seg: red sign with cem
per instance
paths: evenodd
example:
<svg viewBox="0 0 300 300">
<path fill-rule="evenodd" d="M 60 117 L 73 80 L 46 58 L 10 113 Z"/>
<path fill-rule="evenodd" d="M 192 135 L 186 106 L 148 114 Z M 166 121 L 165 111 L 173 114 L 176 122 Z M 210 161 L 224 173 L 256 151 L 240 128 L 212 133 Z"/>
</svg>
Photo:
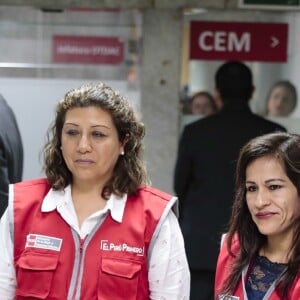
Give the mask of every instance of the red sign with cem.
<svg viewBox="0 0 300 300">
<path fill-rule="evenodd" d="M 124 59 L 124 43 L 117 37 L 106 37 L 84 36 L 55 35 L 53 38 L 53 62 L 58 63 L 69 63 L 92 64 L 119 64 L 123 63 Z"/>
<path fill-rule="evenodd" d="M 197 21 L 192 21 L 190 31 L 190 59 L 215 60 L 238 60 L 251 61 L 274 62 L 287 62 L 288 29 L 288 24 L 284 23 L 263 23 L 241 22 L 219 22 Z"/>
</svg>

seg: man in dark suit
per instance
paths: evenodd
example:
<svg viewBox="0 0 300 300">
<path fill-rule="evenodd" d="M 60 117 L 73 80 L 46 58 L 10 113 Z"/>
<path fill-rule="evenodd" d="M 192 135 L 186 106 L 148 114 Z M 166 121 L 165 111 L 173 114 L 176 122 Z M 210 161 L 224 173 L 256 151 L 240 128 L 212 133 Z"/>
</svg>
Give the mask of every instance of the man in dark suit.
<svg viewBox="0 0 300 300">
<path fill-rule="evenodd" d="M 251 71 L 243 62 L 231 61 L 222 65 L 217 71 L 215 76 L 216 98 L 222 105 L 220 112 L 191 123 L 185 127 L 180 140 L 174 178 L 174 189 L 179 198 L 180 222 L 184 237 L 187 255 L 191 272 L 191 300 L 213 299 L 214 277 L 217 257 L 219 251 L 221 234 L 225 231 L 231 212 L 231 207 L 234 194 L 234 180 L 236 162 L 240 148 L 250 139 L 257 136 L 275 131 L 287 131 L 280 125 L 265 119 L 251 112 L 248 104 L 254 90 Z"/>
<path fill-rule="evenodd" d="M 13 183 L 21 181 L 22 177 L 23 167 L 23 146 L 21 137 L 15 116 L 11 108 L 4 99 L 2 95 L 0 95 L 0 218 L 5 210 L 7 206 L 8 200 L 8 187 L 9 183 Z"/>
</svg>

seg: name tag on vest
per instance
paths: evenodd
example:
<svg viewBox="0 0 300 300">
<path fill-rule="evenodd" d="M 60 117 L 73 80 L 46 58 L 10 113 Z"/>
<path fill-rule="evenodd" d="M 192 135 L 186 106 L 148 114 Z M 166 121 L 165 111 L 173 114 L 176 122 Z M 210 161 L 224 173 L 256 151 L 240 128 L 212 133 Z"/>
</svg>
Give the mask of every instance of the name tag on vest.
<svg viewBox="0 0 300 300">
<path fill-rule="evenodd" d="M 219 295 L 219 300 L 238 300 L 241 298 L 237 296 L 226 295 Z"/>
<path fill-rule="evenodd" d="M 42 235 L 34 234 L 28 234 L 26 238 L 26 243 L 25 248 L 29 247 L 36 248 L 45 249 L 49 250 L 60 251 L 62 243 L 62 239 L 54 237 Z"/>
</svg>

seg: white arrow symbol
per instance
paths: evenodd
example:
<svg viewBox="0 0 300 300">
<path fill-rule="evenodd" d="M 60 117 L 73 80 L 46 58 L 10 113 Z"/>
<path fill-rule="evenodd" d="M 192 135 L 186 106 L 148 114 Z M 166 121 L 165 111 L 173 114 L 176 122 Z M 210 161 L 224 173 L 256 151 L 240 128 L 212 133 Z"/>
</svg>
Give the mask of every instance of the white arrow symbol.
<svg viewBox="0 0 300 300">
<path fill-rule="evenodd" d="M 272 48 L 276 47 L 279 43 L 279 40 L 275 37 L 271 37 L 272 43 L 271 41 L 271 46 Z"/>
</svg>

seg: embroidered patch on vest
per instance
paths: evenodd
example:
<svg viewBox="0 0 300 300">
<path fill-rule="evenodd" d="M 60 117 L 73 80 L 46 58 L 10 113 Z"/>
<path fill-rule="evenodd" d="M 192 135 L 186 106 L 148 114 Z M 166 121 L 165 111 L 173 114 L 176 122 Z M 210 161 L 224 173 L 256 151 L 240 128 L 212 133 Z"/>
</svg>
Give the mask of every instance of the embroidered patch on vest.
<svg viewBox="0 0 300 300">
<path fill-rule="evenodd" d="M 219 295 L 219 300 L 238 300 L 241 298 L 237 296 L 226 295 Z"/>
<path fill-rule="evenodd" d="M 100 249 L 104 251 L 113 251 L 124 252 L 128 252 L 133 253 L 139 256 L 144 256 L 144 247 L 136 247 L 130 246 L 125 243 L 117 244 L 112 243 L 107 240 L 101 240 L 100 245 Z"/>
<path fill-rule="evenodd" d="M 28 234 L 26 239 L 26 243 L 25 248 L 29 247 L 36 248 L 52 250 L 56 251 L 60 251 L 62 243 L 62 239 L 49 236 L 34 234 Z"/>
</svg>

